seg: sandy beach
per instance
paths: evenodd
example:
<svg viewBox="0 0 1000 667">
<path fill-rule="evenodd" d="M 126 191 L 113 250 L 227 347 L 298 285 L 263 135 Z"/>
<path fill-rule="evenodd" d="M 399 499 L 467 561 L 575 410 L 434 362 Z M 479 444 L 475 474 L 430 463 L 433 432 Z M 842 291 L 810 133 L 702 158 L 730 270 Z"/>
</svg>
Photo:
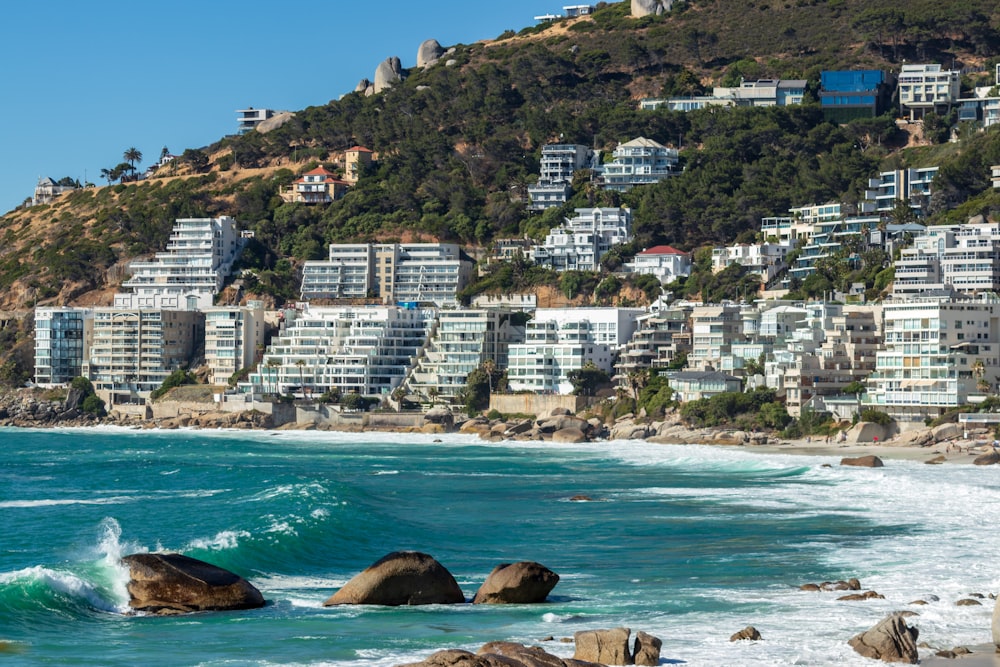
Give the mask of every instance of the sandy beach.
<svg viewBox="0 0 1000 667">
<path fill-rule="evenodd" d="M 960 665 L 960 667 L 1000 667 L 1000 655 L 991 644 L 986 644 L 978 646 L 969 647 L 973 653 L 952 658 L 931 657 L 922 659 L 919 664 L 931 667 L 942 667 L 946 665 Z"/>
</svg>

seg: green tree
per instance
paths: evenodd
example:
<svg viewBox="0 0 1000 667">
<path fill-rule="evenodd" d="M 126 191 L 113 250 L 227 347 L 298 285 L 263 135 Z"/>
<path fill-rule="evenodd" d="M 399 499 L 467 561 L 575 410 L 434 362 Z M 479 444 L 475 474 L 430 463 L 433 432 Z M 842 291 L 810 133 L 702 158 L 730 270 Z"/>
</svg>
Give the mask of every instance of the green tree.
<svg viewBox="0 0 1000 667">
<path fill-rule="evenodd" d="M 143 157 L 142 153 L 136 147 L 130 147 L 123 153 L 123 158 L 128 164 L 133 177 L 136 173 L 136 164 L 141 162 Z"/>
<path fill-rule="evenodd" d="M 573 370 L 567 373 L 567 378 L 573 386 L 573 395 L 595 395 L 599 389 L 603 388 L 609 385 L 610 379 L 608 373 L 598 368 L 592 361 L 588 361 L 579 369 Z"/>
</svg>

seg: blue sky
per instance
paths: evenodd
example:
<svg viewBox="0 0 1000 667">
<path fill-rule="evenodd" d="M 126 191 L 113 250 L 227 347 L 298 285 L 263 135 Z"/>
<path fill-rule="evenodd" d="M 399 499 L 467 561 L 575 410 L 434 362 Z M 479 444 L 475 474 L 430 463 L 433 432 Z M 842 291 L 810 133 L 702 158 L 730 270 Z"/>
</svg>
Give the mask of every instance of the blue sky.
<svg viewBox="0 0 1000 667">
<path fill-rule="evenodd" d="M 377 64 L 389 56 L 399 56 L 404 67 L 414 67 L 419 43 L 432 37 L 446 47 L 495 37 L 505 30 L 532 26 L 536 15 L 561 12 L 564 2 L 549 0 L 508 0 L 489 2 L 386 0 L 370 3 L 335 0 L 313 3 L 278 3 L 253 0 L 175 0 L 164 2 L 50 0 L 45 3 L 14 2 L 6 4 L 0 46 L 0 215 L 30 197 L 39 176 L 75 178 L 101 184 L 100 170 L 118 165 L 125 150 L 134 146 L 144 154 L 142 168 L 156 160 L 165 145 L 173 154 L 209 144 L 236 130 L 236 109 L 252 107 L 292 110 L 324 104 L 352 91 L 361 78 L 373 79 Z"/>
</svg>

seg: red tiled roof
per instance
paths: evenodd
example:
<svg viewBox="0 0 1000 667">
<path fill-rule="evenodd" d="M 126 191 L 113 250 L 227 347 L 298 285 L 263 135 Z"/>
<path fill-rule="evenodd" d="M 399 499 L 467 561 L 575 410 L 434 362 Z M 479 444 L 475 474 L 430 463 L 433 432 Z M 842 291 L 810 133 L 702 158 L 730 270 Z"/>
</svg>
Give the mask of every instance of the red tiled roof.
<svg viewBox="0 0 1000 667">
<path fill-rule="evenodd" d="M 356 151 L 359 152 L 371 153 L 374 152 L 369 149 L 359 146 L 355 146 L 345 151 L 348 152 Z"/>
<path fill-rule="evenodd" d="M 333 176 L 333 174 L 322 167 L 317 167 L 311 171 L 303 173 L 303 176 L 308 175 L 322 175 Z"/>
<path fill-rule="evenodd" d="M 676 255 L 678 254 L 683 255 L 688 253 L 679 250 L 668 245 L 659 245 L 643 251 L 638 254 L 647 255 L 661 255 L 672 254 Z"/>
</svg>

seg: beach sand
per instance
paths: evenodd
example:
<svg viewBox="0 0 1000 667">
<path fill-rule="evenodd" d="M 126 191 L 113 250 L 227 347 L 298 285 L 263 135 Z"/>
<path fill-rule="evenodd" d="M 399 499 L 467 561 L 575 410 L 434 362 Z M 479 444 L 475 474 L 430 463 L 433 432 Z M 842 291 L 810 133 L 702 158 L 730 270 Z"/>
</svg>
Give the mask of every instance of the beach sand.
<svg viewBox="0 0 1000 667">
<path fill-rule="evenodd" d="M 983 453 L 982 449 L 976 446 L 976 441 L 961 440 L 950 443 L 941 442 L 931 446 L 919 446 L 911 444 L 908 440 L 875 444 L 871 443 L 848 444 L 832 442 L 828 443 L 822 438 L 814 438 L 811 442 L 804 438 L 797 440 L 785 440 L 772 444 L 748 446 L 748 450 L 764 453 L 774 453 L 838 457 L 842 458 L 875 455 L 882 459 L 903 460 L 923 462 L 943 456 L 945 464 L 971 464 L 975 458 Z"/>
<path fill-rule="evenodd" d="M 961 655 L 953 659 L 952 658 L 930 657 L 921 659 L 919 664 L 929 667 L 942 667 L 946 665 L 958 665 L 961 667 L 1000 667 L 1000 652 L 999 654 L 991 643 L 978 646 L 970 647 L 973 653 L 966 655 Z"/>
</svg>

